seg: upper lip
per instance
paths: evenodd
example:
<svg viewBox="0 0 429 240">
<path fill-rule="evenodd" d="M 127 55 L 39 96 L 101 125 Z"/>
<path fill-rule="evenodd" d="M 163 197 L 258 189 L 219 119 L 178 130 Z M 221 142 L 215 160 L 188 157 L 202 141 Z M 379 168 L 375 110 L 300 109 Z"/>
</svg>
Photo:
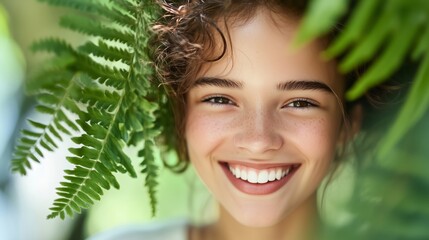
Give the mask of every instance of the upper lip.
<svg viewBox="0 0 429 240">
<path fill-rule="evenodd" d="M 264 169 L 280 167 L 283 168 L 291 166 L 298 166 L 301 164 L 299 163 L 270 163 L 262 162 L 258 163 L 245 161 L 229 160 L 227 161 L 220 161 L 220 163 L 227 164 L 227 165 L 234 164 L 243 166 L 255 169 Z"/>
</svg>

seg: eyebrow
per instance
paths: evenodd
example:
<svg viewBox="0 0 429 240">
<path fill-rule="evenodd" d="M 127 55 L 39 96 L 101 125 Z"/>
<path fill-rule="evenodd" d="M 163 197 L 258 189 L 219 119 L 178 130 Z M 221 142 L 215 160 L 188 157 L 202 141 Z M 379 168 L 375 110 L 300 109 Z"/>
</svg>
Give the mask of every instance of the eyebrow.
<svg viewBox="0 0 429 240">
<path fill-rule="evenodd" d="M 319 90 L 331 93 L 333 93 L 333 89 L 326 84 L 322 82 L 313 80 L 295 80 L 293 81 L 288 81 L 277 84 L 277 89 L 282 91 L 289 90 Z M 244 84 L 243 82 L 236 81 L 228 79 L 219 78 L 213 77 L 200 77 L 193 83 L 193 87 L 200 86 L 213 86 L 227 88 L 232 88 L 239 89 L 243 88 Z"/>
<path fill-rule="evenodd" d="M 333 93 L 333 91 L 331 87 L 324 83 L 319 81 L 309 80 L 304 80 L 299 81 L 289 81 L 277 84 L 277 89 L 282 90 L 320 90 L 328 92 Z"/>
<path fill-rule="evenodd" d="M 229 79 L 225 79 L 213 77 L 203 77 L 198 79 L 193 83 L 193 87 L 198 86 L 212 86 L 228 88 L 236 88 L 238 89 L 243 88 L 243 84 L 242 82 L 234 81 Z"/>
</svg>

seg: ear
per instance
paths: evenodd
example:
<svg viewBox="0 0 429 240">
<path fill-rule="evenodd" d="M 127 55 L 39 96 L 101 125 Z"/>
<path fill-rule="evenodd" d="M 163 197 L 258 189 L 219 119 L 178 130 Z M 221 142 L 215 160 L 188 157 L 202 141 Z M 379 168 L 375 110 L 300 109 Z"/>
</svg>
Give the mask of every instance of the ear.
<svg viewBox="0 0 429 240">
<path fill-rule="evenodd" d="M 345 144 L 354 138 L 359 132 L 361 128 L 363 112 L 362 106 L 361 104 L 357 104 L 355 105 L 354 105 L 350 112 L 350 115 L 348 119 L 345 120 L 348 121 L 344 123 L 342 127 L 340 136 L 339 140 L 341 145 Z"/>
</svg>

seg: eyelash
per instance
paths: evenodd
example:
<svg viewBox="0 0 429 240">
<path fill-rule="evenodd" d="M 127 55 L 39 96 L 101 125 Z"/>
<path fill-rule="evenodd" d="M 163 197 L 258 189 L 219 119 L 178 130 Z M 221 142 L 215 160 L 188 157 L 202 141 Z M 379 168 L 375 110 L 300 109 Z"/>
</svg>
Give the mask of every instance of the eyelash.
<svg viewBox="0 0 429 240">
<path fill-rule="evenodd" d="M 204 98 L 202 101 L 202 102 L 207 103 L 214 105 L 235 105 L 235 103 L 233 101 L 226 97 L 222 96 L 209 96 L 211 97 Z"/>
<path fill-rule="evenodd" d="M 284 107 L 299 108 L 306 108 L 317 107 L 317 105 L 314 101 L 307 99 L 304 98 L 300 99 L 296 99 L 290 102 L 285 105 L 284 106 Z M 290 106 L 291 105 L 293 106 Z"/>
</svg>

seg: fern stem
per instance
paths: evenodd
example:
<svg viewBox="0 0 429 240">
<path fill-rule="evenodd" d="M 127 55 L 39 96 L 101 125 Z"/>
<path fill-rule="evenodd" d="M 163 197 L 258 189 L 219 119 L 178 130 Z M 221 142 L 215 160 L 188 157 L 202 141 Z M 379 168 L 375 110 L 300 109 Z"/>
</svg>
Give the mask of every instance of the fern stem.
<svg viewBox="0 0 429 240">
<path fill-rule="evenodd" d="M 113 114 L 113 118 L 106 132 L 105 138 L 101 141 L 101 147 L 98 152 L 97 156 L 88 170 L 86 176 L 83 177 L 83 181 L 81 182 L 76 190 L 73 194 L 73 195 L 69 197 L 67 203 L 66 201 L 62 207 L 62 208 L 48 216 L 48 218 L 52 218 L 56 216 L 60 213 L 64 211 L 69 205 L 70 207 L 72 203 L 76 202 L 76 198 L 79 198 L 78 194 L 82 192 L 83 192 L 83 187 L 88 185 L 87 181 L 91 179 L 90 174 L 95 171 L 96 171 L 96 164 L 99 163 L 104 164 L 101 160 L 101 156 L 104 152 L 104 149 L 107 144 L 108 146 L 108 140 L 112 133 L 113 126 L 115 126 L 116 125 L 117 117 L 119 114 L 121 107 L 123 101 L 125 96 L 125 91 L 122 91 L 122 93 L 120 96 L 119 102 Z"/>
</svg>

